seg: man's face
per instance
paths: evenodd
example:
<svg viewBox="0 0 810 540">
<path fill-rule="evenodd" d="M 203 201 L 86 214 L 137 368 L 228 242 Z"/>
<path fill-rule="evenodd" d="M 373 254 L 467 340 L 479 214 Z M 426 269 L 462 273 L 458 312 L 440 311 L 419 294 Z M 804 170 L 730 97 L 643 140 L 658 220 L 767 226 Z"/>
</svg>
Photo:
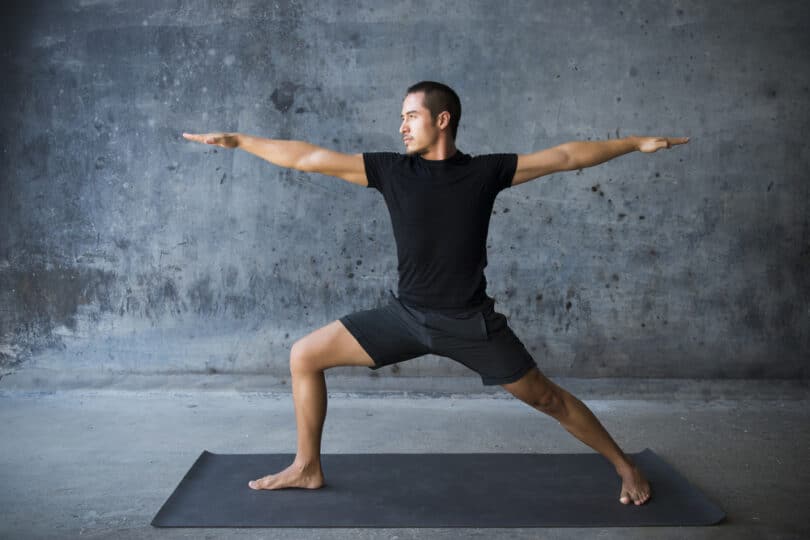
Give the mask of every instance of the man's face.
<svg viewBox="0 0 810 540">
<path fill-rule="evenodd" d="M 405 144 L 406 154 L 424 154 L 436 142 L 440 131 L 432 120 L 430 112 L 423 104 L 424 92 L 407 94 L 403 102 L 401 116 L 402 122 L 399 130 L 403 137 L 403 143 Z"/>
</svg>

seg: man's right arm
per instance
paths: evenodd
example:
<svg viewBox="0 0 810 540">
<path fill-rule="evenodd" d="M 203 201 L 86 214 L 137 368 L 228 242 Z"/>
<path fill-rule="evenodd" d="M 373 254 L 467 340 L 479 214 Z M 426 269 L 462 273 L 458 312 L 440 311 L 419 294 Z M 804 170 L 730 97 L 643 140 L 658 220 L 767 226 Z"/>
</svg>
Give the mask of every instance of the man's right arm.
<svg viewBox="0 0 810 540">
<path fill-rule="evenodd" d="M 294 169 L 306 172 L 314 172 L 339 178 L 363 186 L 368 185 L 362 154 L 347 154 L 330 150 L 302 141 L 270 139 L 237 133 L 223 133 L 193 134 L 183 133 L 186 139 L 227 148 L 239 148 L 281 167 Z"/>
</svg>

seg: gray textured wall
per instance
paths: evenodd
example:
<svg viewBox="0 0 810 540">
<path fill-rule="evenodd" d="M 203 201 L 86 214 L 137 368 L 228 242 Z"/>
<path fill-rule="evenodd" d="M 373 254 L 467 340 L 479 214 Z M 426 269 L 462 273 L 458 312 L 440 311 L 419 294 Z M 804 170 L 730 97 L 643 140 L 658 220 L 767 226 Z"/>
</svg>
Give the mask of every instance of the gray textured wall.
<svg viewBox="0 0 810 540">
<path fill-rule="evenodd" d="M 377 306 L 396 283 L 395 247 L 380 194 L 324 176 L 283 170 L 249 154 L 196 145 L 180 138 L 181 131 L 226 130 L 307 141 L 343 151 L 402 151 L 397 129 L 404 88 L 420 79 L 448 82 L 460 93 L 464 109 L 457 146 L 469 153 L 533 151 L 571 140 L 604 139 L 633 134 L 691 136 L 691 144 L 666 152 L 628 155 L 594 168 L 545 177 L 500 195 L 490 230 L 490 292 L 547 373 L 560 376 L 729 377 L 807 377 L 810 352 L 810 192 L 808 174 L 810 9 L 805 1 L 749 2 L 511 2 L 372 2 L 264 1 L 185 2 L 44 2 L 20 5 L 2 18 L 0 261 L 0 375 L 37 369 L 46 374 L 263 373 L 286 377 L 289 346 L 295 339 L 351 310 Z M 378 374 L 355 368 L 357 376 L 475 376 L 446 360 L 427 357 Z"/>
</svg>

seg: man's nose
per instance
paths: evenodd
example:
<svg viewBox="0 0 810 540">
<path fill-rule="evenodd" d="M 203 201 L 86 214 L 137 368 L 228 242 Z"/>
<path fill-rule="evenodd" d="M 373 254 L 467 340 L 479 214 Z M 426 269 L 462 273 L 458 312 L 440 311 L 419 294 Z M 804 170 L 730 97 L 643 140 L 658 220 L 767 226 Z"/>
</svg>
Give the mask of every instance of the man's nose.
<svg viewBox="0 0 810 540">
<path fill-rule="evenodd" d="M 405 133 L 406 129 L 406 123 L 403 121 L 401 124 L 399 129 L 400 133 Z"/>
</svg>

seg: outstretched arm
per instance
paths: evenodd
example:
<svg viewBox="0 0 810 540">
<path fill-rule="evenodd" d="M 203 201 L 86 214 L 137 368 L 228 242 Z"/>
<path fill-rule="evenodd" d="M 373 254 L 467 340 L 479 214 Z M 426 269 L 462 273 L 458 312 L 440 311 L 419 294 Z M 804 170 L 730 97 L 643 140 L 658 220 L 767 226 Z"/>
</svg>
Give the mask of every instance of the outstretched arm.
<svg viewBox="0 0 810 540">
<path fill-rule="evenodd" d="M 601 141 L 574 141 L 566 143 L 530 154 L 519 155 L 516 172 L 512 182 L 512 186 L 546 175 L 558 172 L 576 170 L 594 166 L 632 151 L 653 152 L 663 148 L 670 148 L 675 145 L 688 143 L 689 137 L 645 137 L 631 136 L 626 138 Z"/>
<path fill-rule="evenodd" d="M 218 133 L 196 134 L 183 133 L 183 137 L 192 141 L 228 148 L 240 148 L 279 166 L 307 172 L 314 172 L 337 177 L 362 186 L 368 186 L 362 154 L 347 154 L 330 150 L 302 141 L 270 139 L 237 133 Z"/>
</svg>

